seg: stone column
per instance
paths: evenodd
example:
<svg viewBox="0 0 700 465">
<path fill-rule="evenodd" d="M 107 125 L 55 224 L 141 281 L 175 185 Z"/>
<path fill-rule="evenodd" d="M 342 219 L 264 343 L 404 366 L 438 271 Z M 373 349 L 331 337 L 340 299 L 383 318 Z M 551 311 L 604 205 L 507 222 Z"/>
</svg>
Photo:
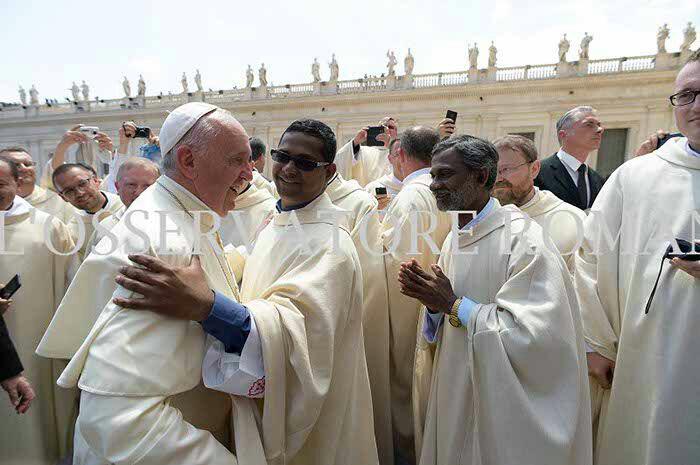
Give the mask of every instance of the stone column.
<svg viewBox="0 0 700 465">
<path fill-rule="evenodd" d="M 582 58 L 578 61 L 577 66 L 577 73 L 580 75 L 584 75 L 588 74 L 589 59 L 587 58 Z"/>
<path fill-rule="evenodd" d="M 265 86 L 260 86 L 254 89 L 254 98 L 257 99 L 264 99 L 268 98 L 268 88 L 265 84 Z"/>
<path fill-rule="evenodd" d="M 476 67 L 470 67 L 468 71 L 468 83 L 476 83 L 478 80 L 478 71 Z"/>
<path fill-rule="evenodd" d="M 321 82 L 319 81 L 317 81 L 313 83 L 313 95 L 318 96 L 322 95 L 321 94 Z"/>
<path fill-rule="evenodd" d="M 673 54 L 665 52 L 660 52 L 656 54 L 654 61 L 654 65 L 655 69 L 659 69 L 662 70 L 667 69 L 671 69 L 675 67 L 677 62 L 676 57 L 673 56 Z"/>
<path fill-rule="evenodd" d="M 573 68 L 570 63 L 566 62 L 559 62 L 556 66 L 556 77 L 560 78 L 563 77 L 569 77 L 572 73 L 573 75 Z"/>
<path fill-rule="evenodd" d="M 487 74 L 486 79 L 488 81 L 493 82 L 497 81 L 497 68 L 494 66 L 489 66 L 487 70 Z"/>
<path fill-rule="evenodd" d="M 402 88 L 405 89 L 412 89 L 414 86 L 414 79 L 413 75 L 404 75 L 402 78 Z"/>
<path fill-rule="evenodd" d="M 396 87 L 396 76 L 393 74 L 386 77 L 386 90 L 394 90 Z"/>
</svg>

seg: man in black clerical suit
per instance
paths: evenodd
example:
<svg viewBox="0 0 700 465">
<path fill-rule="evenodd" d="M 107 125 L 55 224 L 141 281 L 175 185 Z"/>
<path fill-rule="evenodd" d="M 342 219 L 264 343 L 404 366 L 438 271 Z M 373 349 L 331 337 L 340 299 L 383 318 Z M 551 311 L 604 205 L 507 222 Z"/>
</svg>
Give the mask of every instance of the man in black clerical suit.
<svg viewBox="0 0 700 465">
<path fill-rule="evenodd" d="M 535 185 L 541 189 L 550 191 L 562 200 L 583 210 L 589 209 L 593 203 L 604 182 L 603 178 L 594 170 L 585 164 L 590 153 L 599 148 L 604 130 L 594 108 L 587 106 L 578 106 L 565 113 L 556 124 L 557 134 L 561 147 L 558 152 L 542 161 L 540 173 L 535 180 Z"/>
</svg>

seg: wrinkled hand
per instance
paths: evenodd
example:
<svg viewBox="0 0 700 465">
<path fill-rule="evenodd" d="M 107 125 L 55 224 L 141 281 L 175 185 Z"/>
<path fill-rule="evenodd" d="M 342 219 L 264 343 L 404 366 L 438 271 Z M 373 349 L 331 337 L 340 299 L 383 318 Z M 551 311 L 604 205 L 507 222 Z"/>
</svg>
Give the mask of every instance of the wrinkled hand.
<svg viewBox="0 0 700 465">
<path fill-rule="evenodd" d="M 402 294 L 417 299 L 427 308 L 432 312 L 443 312 L 448 314 L 457 299 L 449 280 L 438 265 L 431 265 L 433 276 L 425 272 L 414 259 L 409 262 L 401 263 L 398 280 L 400 284 L 400 290 Z"/>
<path fill-rule="evenodd" d="M 456 128 L 455 123 L 452 119 L 448 118 L 444 118 L 438 125 L 436 129 L 439 135 L 440 140 L 449 137 L 454 134 Z"/>
<path fill-rule="evenodd" d="M 21 374 L 0 382 L 1 387 L 7 392 L 11 403 L 18 414 L 22 414 L 26 413 L 35 397 L 34 391 L 29 381 Z"/>
<path fill-rule="evenodd" d="M 112 301 L 120 307 L 138 310 L 147 310 L 175 318 L 194 321 L 201 321 L 207 318 L 214 302 L 214 295 L 207 282 L 198 256 L 194 256 L 189 265 L 179 267 L 171 266 L 154 257 L 143 255 L 129 255 L 129 259 L 142 267 L 126 266 L 119 269 L 120 274 L 114 279 L 118 284 L 127 289 L 142 295 L 144 297 L 116 298 Z"/>
<path fill-rule="evenodd" d="M 675 258 L 671 260 L 671 265 L 685 272 L 696 279 L 700 279 L 700 261 L 695 261 L 683 260 L 679 258 Z"/>
<path fill-rule="evenodd" d="M 0 316 L 4 315 L 5 313 L 10 307 L 13 301 L 10 299 L 4 299 L 0 298 Z M 4 287 L 4 286 L 0 284 L 0 288 Z"/>
<path fill-rule="evenodd" d="M 611 389 L 615 366 L 615 362 L 595 352 L 588 352 L 587 356 L 588 374 L 595 379 L 600 386 L 605 389 Z"/>
<path fill-rule="evenodd" d="M 103 132 L 98 132 L 95 136 L 95 140 L 97 143 L 99 148 L 103 151 L 107 151 L 111 153 L 113 150 L 113 142 L 111 138 L 107 134 Z"/>
<path fill-rule="evenodd" d="M 666 131 L 659 129 L 656 133 L 652 134 L 649 138 L 645 140 L 635 152 L 635 156 L 639 156 L 648 154 L 654 151 L 658 148 L 659 139 L 664 137 L 668 134 Z"/>
<path fill-rule="evenodd" d="M 354 145 L 358 146 L 365 142 L 367 139 L 367 133 L 369 128 L 368 127 L 364 127 L 358 132 L 353 140 Z"/>
</svg>

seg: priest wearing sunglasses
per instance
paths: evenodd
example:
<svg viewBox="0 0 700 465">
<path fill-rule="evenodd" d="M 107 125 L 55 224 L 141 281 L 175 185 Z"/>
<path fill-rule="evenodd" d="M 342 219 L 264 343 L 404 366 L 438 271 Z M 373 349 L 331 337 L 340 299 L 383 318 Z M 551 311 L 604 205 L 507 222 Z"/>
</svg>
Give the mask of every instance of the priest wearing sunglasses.
<svg viewBox="0 0 700 465">
<path fill-rule="evenodd" d="M 362 327 L 363 284 L 360 261 L 344 218 L 345 212 L 334 205 L 324 190 L 335 174 L 336 140 L 331 128 L 316 120 L 299 120 L 291 124 L 282 135 L 278 148 L 271 151 L 273 179 L 280 197 L 275 215 L 259 235 L 244 268 L 241 289 L 241 304 L 210 290 L 196 261 L 188 267 L 171 267 L 153 258 L 136 256 L 131 259 L 146 269 L 126 267 L 117 279 L 121 285 L 142 295 L 142 299 L 120 299 L 119 304 L 128 308 L 144 308 L 174 317 L 200 322 L 206 332 L 218 340 L 207 352 L 203 365 L 203 378 L 207 387 L 234 395 L 236 437 L 241 438 L 241 428 L 245 428 L 245 446 L 236 450 L 239 463 L 276 462 L 314 464 L 378 464 Z"/>
</svg>

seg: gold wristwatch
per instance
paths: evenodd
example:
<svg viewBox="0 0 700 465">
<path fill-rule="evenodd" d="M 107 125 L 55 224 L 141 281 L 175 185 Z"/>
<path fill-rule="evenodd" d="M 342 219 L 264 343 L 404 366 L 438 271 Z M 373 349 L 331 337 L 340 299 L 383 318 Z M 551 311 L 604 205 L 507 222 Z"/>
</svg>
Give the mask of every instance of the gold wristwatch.
<svg viewBox="0 0 700 465">
<path fill-rule="evenodd" d="M 448 316 L 448 321 L 453 327 L 458 328 L 462 326 L 462 324 L 459 318 L 458 313 L 459 307 L 463 299 L 461 296 L 460 298 L 456 299 L 454 303 L 451 308 L 450 312 Z"/>
</svg>

